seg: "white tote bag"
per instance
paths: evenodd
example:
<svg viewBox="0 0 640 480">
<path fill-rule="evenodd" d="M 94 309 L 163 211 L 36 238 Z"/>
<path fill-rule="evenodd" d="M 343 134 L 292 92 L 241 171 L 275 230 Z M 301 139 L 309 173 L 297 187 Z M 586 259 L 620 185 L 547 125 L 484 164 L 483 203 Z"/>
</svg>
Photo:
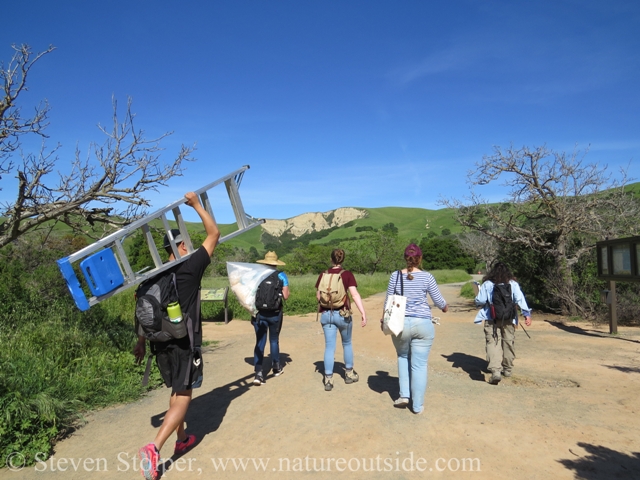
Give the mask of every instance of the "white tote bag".
<svg viewBox="0 0 640 480">
<path fill-rule="evenodd" d="M 388 297 L 385 307 L 383 322 L 383 332 L 387 335 L 392 334 L 396 336 L 400 335 L 403 330 L 407 297 L 403 296 L 403 283 L 402 272 L 398 270 L 398 274 L 396 280 L 396 285 L 394 288 L 394 294 Z M 397 294 L 397 289 L 398 277 L 400 281 L 400 294 Z"/>
</svg>

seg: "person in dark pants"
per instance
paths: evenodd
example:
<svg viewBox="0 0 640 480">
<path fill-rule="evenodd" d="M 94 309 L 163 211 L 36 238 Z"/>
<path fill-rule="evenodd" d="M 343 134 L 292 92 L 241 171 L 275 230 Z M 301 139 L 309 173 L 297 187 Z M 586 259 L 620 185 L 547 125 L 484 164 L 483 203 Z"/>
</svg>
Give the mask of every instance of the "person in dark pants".
<svg viewBox="0 0 640 480">
<path fill-rule="evenodd" d="M 282 306 L 284 305 L 282 301 L 278 310 L 259 310 L 256 316 L 252 320 L 256 335 L 256 342 L 254 350 L 254 358 L 255 378 L 253 384 L 257 386 L 261 385 L 265 383 L 262 364 L 264 359 L 264 352 L 268 335 L 270 344 L 270 352 L 273 368 L 274 377 L 283 374 L 283 366 L 280 361 L 279 344 L 279 336 L 282 324 L 283 316 Z M 289 283 L 287 275 L 283 272 L 278 272 L 279 292 L 284 300 L 288 299 L 289 295 Z M 275 271 L 279 265 L 285 265 L 285 263 L 279 260 L 275 252 L 270 251 L 266 254 L 264 259 L 256 262 L 271 266 Z"/>
</svg>

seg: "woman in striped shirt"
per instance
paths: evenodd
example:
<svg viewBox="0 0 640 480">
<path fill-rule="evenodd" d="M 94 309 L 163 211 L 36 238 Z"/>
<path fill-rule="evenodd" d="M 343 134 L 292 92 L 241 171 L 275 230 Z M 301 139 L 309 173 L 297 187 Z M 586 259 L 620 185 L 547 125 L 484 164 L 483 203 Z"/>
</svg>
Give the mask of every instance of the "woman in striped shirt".
<svg viewBox="0 0 640 480">
<path fill-rule="evenodd" d="M 399 290 L 400 279 L 397 275 L 402 275 L 403 295 L 407 298 L 403 331 L 397 336 L 393 335 L 392 339 L 397 353 L 400 396 L 394 403 L 395 407 L 401 408 L 408 407 L 410 400 L 412 411 L 416 414 L 421 414 L 424 409 L 423 405 L 427 382 L 427 360 L 433 341 L 435 333 L 432 321 L 431 309 L 427 301 L 427 293 L 431 298 L 435 305 L 444 312 L 448 312 L 448 306 L 441 294 L 434 278 L 430 273 L 420 270 L 422 259 L 422 252 L 416 244 L 411 244 L 405 249 L 404 256 L 407 267 L 400 271 L 392 272 L 387 291 L 387 297 L 394 294 L 402 294 Z"/>
</svg>

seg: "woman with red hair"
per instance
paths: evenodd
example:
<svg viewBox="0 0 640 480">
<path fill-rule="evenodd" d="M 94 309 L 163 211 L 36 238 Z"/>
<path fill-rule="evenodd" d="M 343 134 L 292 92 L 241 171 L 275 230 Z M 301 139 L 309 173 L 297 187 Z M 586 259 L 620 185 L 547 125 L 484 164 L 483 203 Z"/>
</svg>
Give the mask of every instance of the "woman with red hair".
<svg viewBox="0 0 640 480">
<path fill-rule="evenodd" d="M 407 298 L 403 331 L 398 335 L 391 335 L 397 353 L 400 396 L 394 403 L 394 407 L 403 408 L 409 406 L 410 401 L 412 411 L 416 414 L 421 414 L 424 409 L 423 405 L 427 384 L 427 360 L 434 338 L 435 332 L 432 320 L 431 309 L 427 301 L 427 293 L 431 298 L 435 305 L 444 312 L 448 312 L 448 305 L 439 290 L 433 275 L 420 269 L 422 258 L 422 252 L 416 244 L 411 244 L 405 249 L 404 256 L 406 263 L 406 268 L 392 273 L 388 285 L 387 296 L 400 293 L 396 287 L 396 283 L 402 281 L 403 289 L 402 294 Z"/>
</svg>

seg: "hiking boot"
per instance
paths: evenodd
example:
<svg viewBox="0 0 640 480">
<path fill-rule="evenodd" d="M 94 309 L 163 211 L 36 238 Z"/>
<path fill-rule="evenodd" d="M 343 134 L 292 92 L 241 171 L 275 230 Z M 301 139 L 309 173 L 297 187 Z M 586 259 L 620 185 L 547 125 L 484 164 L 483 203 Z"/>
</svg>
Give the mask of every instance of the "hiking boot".
<svg viewBox="0 0 640 480">
<path fill-rule="evenodd" d="M 325 376 L 324 381 L 324 385 L 325 391 L 331 391 L 333 387 L 333 377 L 331 376 Z"/>
<path fill-rule="evenodd" d="M 283 367 L 281 367 L 279 363 L 275 363 L 272 370 L 275 377 L 280 376 L 283 372 Z"/>
<path fill-rule="evenodd" d="M 186 453 L 189 449 L 195 445 L 196 441 L 196 435 L 188 435 L 184 441 L 177 440 L 175 445 L 174 454 L 181 454 Z"/>
<path fill-rule="evenodd" d="M 157 470 L 159 458 L 159 453 L 154 443 L 150 443 L 139 450 L 138 455 L 140 459 L 140 466 L 142 474 L 146 480 L 156 480 L 158 477 L 158 472 Z"/>
<path fill-rule="evenodd" d="M 358 381 L 359 377 L 357 373 L 352 369 L 350 370 L 346 370 L 345 375 L 345 383 L 348 384 L 354 383 Z"/>
<path fill-rule="evenodd" d="M 493 385 L 497 385 L 501 380 L 501 375 L 499 371 L 494 371 L 496 372 L 493 372 L 491 377 L 489 383 Z"/>
<path fill-rule="evenodd" d="M 409 398 L 401 397 L 394 401 L 394 407 L 399 408 L 404 408 L 408 406 L 409 404 Z"/>
<path fill-rule="evenodd" d="M 253 383 L 253 385 L 258 386 L 264 384 L 265 382 L 263 375 L 260 371 L 259 373 L 256 373 Z"/>
</svg>

